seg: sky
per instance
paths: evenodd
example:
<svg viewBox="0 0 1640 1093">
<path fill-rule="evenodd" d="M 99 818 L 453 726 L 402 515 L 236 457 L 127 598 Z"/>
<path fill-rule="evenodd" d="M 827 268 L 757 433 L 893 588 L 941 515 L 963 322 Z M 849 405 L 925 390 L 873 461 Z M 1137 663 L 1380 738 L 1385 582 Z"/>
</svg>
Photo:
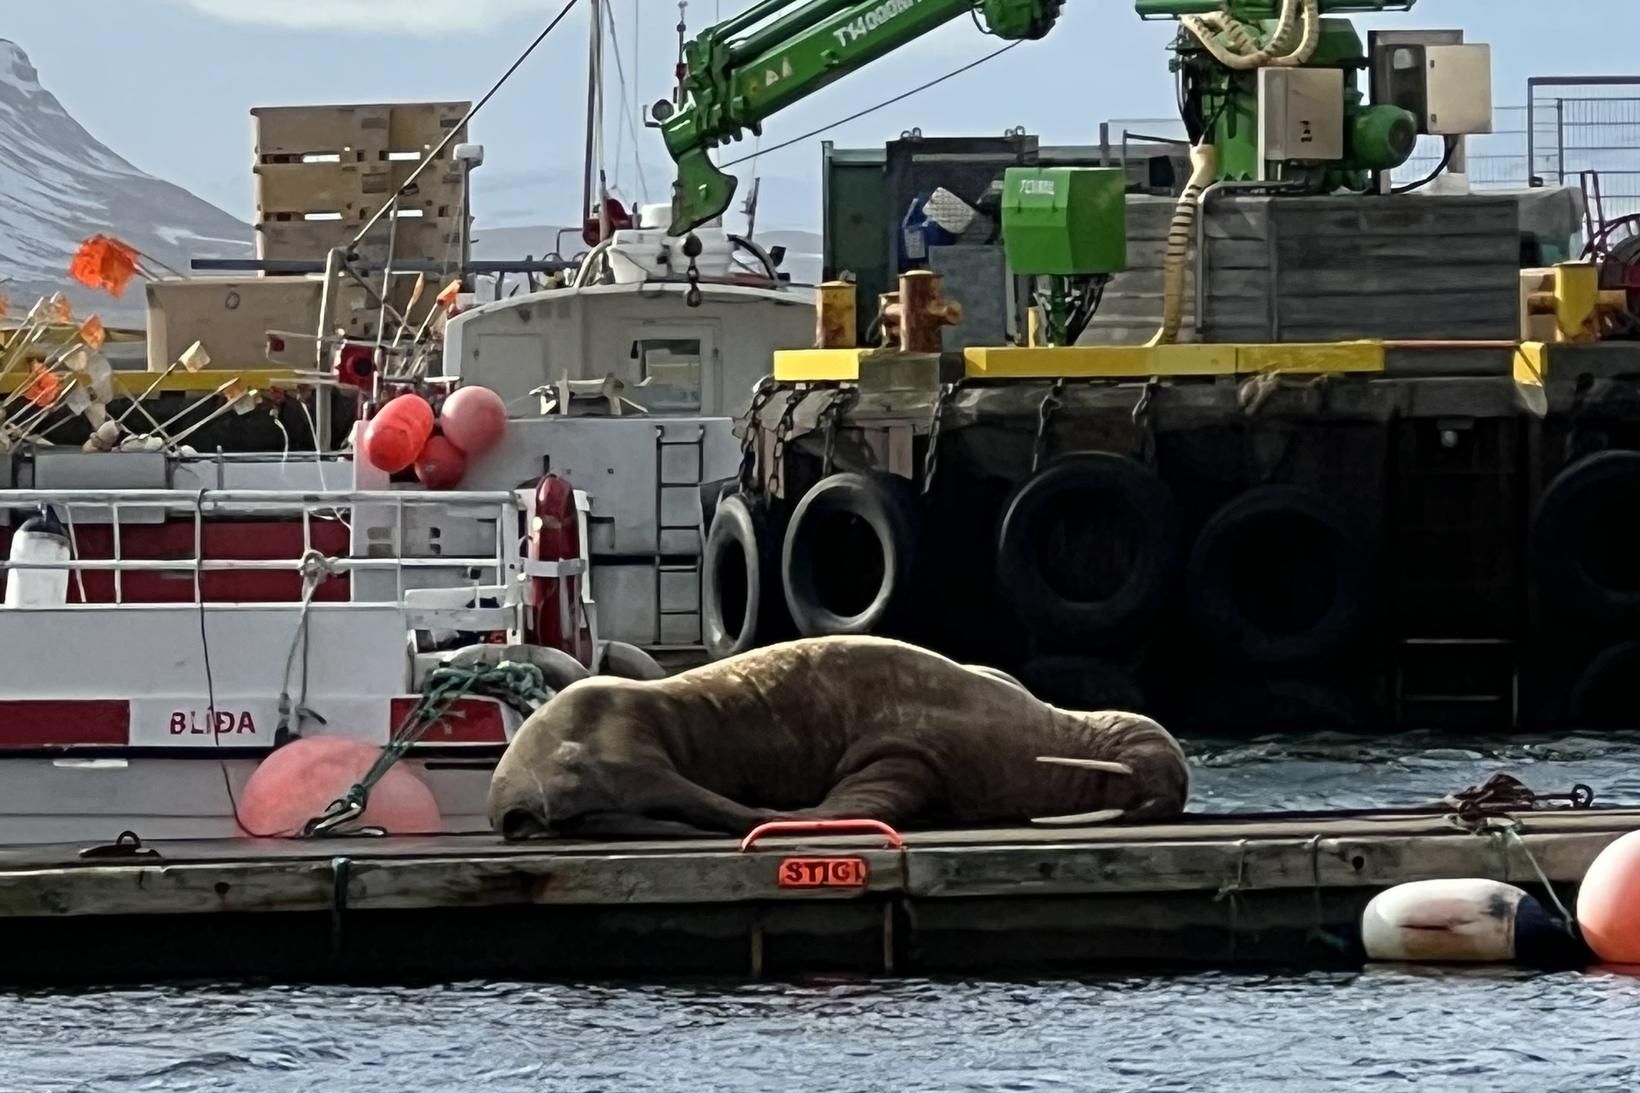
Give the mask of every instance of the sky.
<svg viewBox="0 0 1640 1093">
<path fill-rule="evenodd" d="M 477 100 L 566 0 L 0 0 L 0 34 L 22 45 L 67 110 L 104 142 L 146 171 L 179 183 L 244 220 L 252 215 L 252 106 L 414 100 Z M 1067 0 L 1061 23 L 1047 39 L 1024 45 L 944 84 L 825 134 L 842 147 L 876 147 L 915 125 L 928 135 L 989 135 L 1022 125 L 1048 143 L 1095 143 L 1102 120 L 1172 117 L 1175 90 L 1165 64 L 1172 23 L 1139 21 L 1129 0 Z M 472 125 L 472 138 L 486 146 L 486 162 L 475 177 L 475 212 L 482 227 L 576 221 L 584 136 L 588 0 L 582 1 L 497 95 Z M 1536 0 L 1423 0 L 1413 13 L 1359 18 L 1360 27 L 1463 28 L 1469 40 L 1489 42 L 1494 50 L 1494 100 L 1500 107 L 1524 103 L 1528 76 L 1635 72 L 1633 44 L 1640 33 L 1640 0 L 1559 0 L 1556 19 L 1545 19 Z M 621 195 L 665 202 L 671 177 L 657 134 L 642 128 L 636 106 L 668 95 L 677 46 L 677 0 L 605 0 L 615 6 L 619 60 L 608 45 L 607 162 Z M 863 109 L 989 53 L 999 44 L 962 18 L 770 119 L 762 141 L 771 146 Z M 817 228 L 820 218 L 820 136 L 757 159 L 762 186 L 759 228 Z M 689 0 L 686 14 L 692 32 L 748 6 L 749 0 Z M 753 150 L 751 141 L 730 148 L 735 156 Z"/>
</svg>

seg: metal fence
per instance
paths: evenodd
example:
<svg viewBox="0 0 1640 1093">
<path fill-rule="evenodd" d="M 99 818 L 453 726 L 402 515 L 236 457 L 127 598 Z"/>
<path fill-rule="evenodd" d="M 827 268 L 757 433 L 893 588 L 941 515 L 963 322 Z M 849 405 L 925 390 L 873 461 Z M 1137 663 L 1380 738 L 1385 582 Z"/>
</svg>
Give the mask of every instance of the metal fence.
<svg viewBox="0 0 1640 1093">
<path fill-rule="evenodd" d="M 1608 77 L 1534 77 L 1528 81 L 1528 107 L 1527 154 L 1531 177 L 1545 185 L 1581 185 L 1588 173 L 1597 173 L 1601 208 L 1607 221 L 1640 213 L 1640 76 Z"/>
</svg>

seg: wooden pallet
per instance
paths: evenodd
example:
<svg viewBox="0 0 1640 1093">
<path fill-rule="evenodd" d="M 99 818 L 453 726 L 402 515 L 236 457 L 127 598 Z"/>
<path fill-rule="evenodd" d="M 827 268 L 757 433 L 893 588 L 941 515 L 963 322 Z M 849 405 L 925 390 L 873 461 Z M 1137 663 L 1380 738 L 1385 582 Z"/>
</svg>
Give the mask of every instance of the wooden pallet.
<svg viewBox="0 0 1640 1093">
<path fill-rule="evenodd" d="M 323 260 L 331 248 L 349 242 L 360 227 L 358 220 L 295 220 L 263 222 L 255 227 L 257 258 L 264 260 Z M 399 218 L 391 256 L 399 260 L 422 260 L 460 264 L 460 227 L 457 218 Z M 363 260 L 381 264 L 388 256 L 388 244 L 392 227 L 385 219 L 372 228 L 357 249 Z"/>
<path fill-rule="evenodd" d="M 385 162 L 398 157 L 422 158 L 454 129 L 459 134 L 439 158 L 449 158 L 454 145 L 468 138 L 461 122 L 472 105 L 467 102 L 426 102 L 415 103 L 264 107 L 252 108 L 255 130 L 255 152 L 258 164 L 295 163 L 308 157 L 335 156 L 341 162 Z"/>
<path fill-rule="evenodd" d="M 339 214 L 348 219 L 365 219 L 392 198 L 416 167 L 416 163 L 405 161 L 388 163 L 368 162 L 260 163 L 255 166 L 257 215 L 259 223 L 299 220 L 310 214 Z M 441 160 L 423 172 L 398 200 L 400 209 L 420 209 L 426 217 L 448 218 L 458 214 L 461 202 L 463 173 L 455 163 Z"/>
</svg>

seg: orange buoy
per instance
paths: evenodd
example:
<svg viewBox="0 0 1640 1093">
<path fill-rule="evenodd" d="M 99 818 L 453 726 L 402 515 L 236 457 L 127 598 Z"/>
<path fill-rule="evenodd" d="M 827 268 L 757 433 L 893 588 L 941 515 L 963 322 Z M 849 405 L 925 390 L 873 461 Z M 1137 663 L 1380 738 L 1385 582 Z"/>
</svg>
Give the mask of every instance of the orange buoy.
<svg viewBox="0 0 1640 1093">
<path fill-rule="evenodd" d="M 380 754 L 381 748 L 342 736 L 301 737 L 267 755 L 253 772 L 236 805 L 239 827 L 254 837 L 275 837 L 296 835 L 308 821 L 320 815 L 367 772 Z M 405 766 L 395 763 L 370 790 L 367 806 L 355 823 L 382 827 L 390 834 L 427 834 L 442 831 L 442 815 L 430 790 Z"/>
<path fill-rule="evenodd" d="M 1600 852 L 1583 877 L 1576 900 L 1576 917 L 1586 944 L 1603 963 L 1640 965 L 1640 831 L 1631 831 L 1611 843 Z"/>
<path fill-rule="evenodd" d="M 408 393 L 392 399 L 371 419 L 362 439 L 366 457 L 372 465 L 389 474 L 397 473 L 412 465 L 431 434 L 434 420 L 431 408 L 420 396 Z"/>
<path fill-rule="evenodd" d="M 414 463 L 417 478 L 429 489 L 449 489 L 459 483 L 466 470 L 467 460 L 462 451 L 445 436 L 434 433 L 427 441 Z"/>
<path fill-rule="evenodd" d="M 497 443 L 506 429 L 507 416 L 505 404 L 496 392 L 483 386 L 465 386 L 455 390 L 445 401 L 440 412 L 440 423 L 443 434 L 457 447 L 470 458 L 479 456 Z"/>
</svg>

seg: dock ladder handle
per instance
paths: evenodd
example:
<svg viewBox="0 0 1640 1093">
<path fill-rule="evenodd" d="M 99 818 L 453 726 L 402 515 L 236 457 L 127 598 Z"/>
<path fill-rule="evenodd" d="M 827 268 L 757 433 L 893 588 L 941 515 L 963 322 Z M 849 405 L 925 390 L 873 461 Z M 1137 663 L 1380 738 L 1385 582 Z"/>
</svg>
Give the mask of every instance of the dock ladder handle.
<svg viewBox="0 0 1640 1093">
<path fill-rule="evenodd" d="M 772 821 L 759 825 L 744 837 L 739 848 L 742 853 L 749 851 L 758 840 L 766 836 L 786 834 L 829 834 L 872 833 L 881 834 L 887 841 L 890 848 L 903 851 L 905 847 L 902 837 L 895 829 L 883 822 L 871 819 L 842 819 L 838 820 L 786 821 Z"/>
</svg>

